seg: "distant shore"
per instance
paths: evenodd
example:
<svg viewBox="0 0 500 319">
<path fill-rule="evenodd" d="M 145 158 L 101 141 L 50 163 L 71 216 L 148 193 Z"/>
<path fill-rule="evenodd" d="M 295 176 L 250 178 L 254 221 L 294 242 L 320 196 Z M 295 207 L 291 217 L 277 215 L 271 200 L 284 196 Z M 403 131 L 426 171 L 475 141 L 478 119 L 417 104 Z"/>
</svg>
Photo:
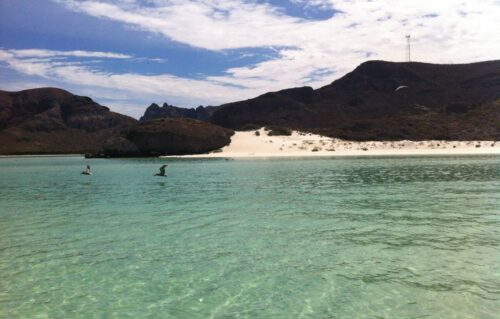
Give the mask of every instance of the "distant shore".
<svg viewBox="0 0 500 319">
<path fill-rule="evenodd" d="M 22 158 L 39 157 L 81 157 L 85 155 L 83 154 L 25 154 L 17 155 L 13 154 L 15 155 L 0 155 L 0 158 L 13 158 L 18 157 Z"/>
<path fill-rule="evenodd" d="M 294 131 L 291 136 L 268 136 L 264 129 L 251 131 L 235 132 L 229 145 L 217 151 L 207 154 L 176 156 L 161 156 L 166 158 L 171 157 L 194 158 L 233 158 L 256 157 L 295 157 L 340 156 L 366 156 L 419 155 L 452 155 L 495 154 L 500 155 L 500 143 L 493 141 L 443 141 L 439 140 L 413 141 L 404 140 L 400 141 L 366 141 L 362 142 L 337 139 L 313 134 Z"/>
<path fill-rule="evenodd" d="M 314 134 L 295 131 L 289 136 L 269 136 L 267 131 L 262 128 L 254 131 L 237 131 L 231 138 L 231 143 L 222 149 L 205 154 L 159 156 L 163 158 L 255 158 L 278 157 L 321 157 L 344 156 L 407 156 L 430 155 L 500 155 L 500 142 L 494 141 L 456 141 L 436 140 L 414 141 L 405 140 L 397 141 L 352 141 L 333 138 Z M 77 157 L 84 156 L 84 154 L 24 154 L 22 155 L 0 155 L 0 158 L 62 157 Z"/>
</svg>

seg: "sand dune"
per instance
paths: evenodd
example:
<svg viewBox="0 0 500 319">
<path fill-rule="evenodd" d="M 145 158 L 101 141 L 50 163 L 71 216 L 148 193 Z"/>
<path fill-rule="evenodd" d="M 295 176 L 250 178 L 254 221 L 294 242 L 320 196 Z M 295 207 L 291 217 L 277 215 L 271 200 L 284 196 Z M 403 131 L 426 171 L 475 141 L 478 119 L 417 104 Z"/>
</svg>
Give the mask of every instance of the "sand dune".
<svg viewBox="0 0 500 319">
<path fill-rule="evenodd" d="M 230 145 L 209 154 L 191 155 L 182 157 L 211 158 L 242 157 L 316 156 L 356 156 L 367 155 L 371 156 L 378 155 L 416 155 L 449 154 L 500 154 L 500 143 L 493 141 L 442 141 L 438 140 L 422 141 L 368 141 L 362 142 L 342 140 L 313 134 L 294 131 L 291 136 L 268 136 L 264 129 L 254 131 L 236 132 L 231 139 Z"/>
</svg>

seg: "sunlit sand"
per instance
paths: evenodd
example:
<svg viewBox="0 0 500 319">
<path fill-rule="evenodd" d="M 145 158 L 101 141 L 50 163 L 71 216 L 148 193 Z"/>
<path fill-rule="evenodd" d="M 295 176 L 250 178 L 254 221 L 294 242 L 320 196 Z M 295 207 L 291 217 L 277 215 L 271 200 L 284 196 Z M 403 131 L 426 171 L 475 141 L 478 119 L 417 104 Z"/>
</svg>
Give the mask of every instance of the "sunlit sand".
<svg viewBox="0 0 500 319">
<path fill-rule="evenodd" d="M 366 141 L 362 142 L 337 139 L 319 135 L 294 131 L 291 136 L 268 136 L 267 131 L 263 129 L 252 131 L 237 131 L 233 136 L 229 145 L 221 149 L 208 154 L 188 155 L 184 157 L 220 158 L 231 157 L 275 157 L 286 156 L 290 157 L 299 156 L 359 156 L 366 155 L 370 156 L 383 155 L 418 155 L 461 154 L 500 154 L 500 143 L 493 141 L 443 141 L 439 140 L 413 141 L 406 140 L 398 141 Z"/>
</svg>

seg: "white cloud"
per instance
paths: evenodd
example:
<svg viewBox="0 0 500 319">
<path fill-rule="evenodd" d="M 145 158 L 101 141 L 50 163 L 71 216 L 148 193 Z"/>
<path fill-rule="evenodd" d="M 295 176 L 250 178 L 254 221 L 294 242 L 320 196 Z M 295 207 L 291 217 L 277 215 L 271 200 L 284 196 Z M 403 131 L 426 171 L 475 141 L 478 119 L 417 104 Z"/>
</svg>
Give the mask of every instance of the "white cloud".
<svg viewBox="0 0 500 319">
<path fill-rule="evenodd" d="M 458 41 L 464 46 L 468 43 L 456 33 L 457 29 L 466 29 L 481 41 L 486 36 L 495 36 L 496 18 L 500 12 L 499 6 L 495 0 L 479 0 L 472 2 L 449 0 L 432 1 L 426 0 L 400 1 L 383 0 L 375 1 L 343 0 L 292 0 L 313 5 L 330 6 L 342 12 L 325 21 L 311 21 L 288 16 L 277 8 L 265 3 L 240 0 L 162 0 L 150 1 L 154 6 L 145 6 L 133 1 L 80 1 L 68 0 L 63 2 L 68 8 L 94 16 L 119 21 L 143 30 L 161 34 L 175 41 L 210 50 L 217 50 L 269 46 L 281 46 L 305 48 L 315 45 L 328 44 L 349 48 L 353 43 L 369 51 L 382 51 L 381 47 L 373 46 L 374 43 L 382 44 L 385 39 L 394 37 L 389 33 L 396 32 L 398 41 L 406 31 L 411 31 L 425 36 L 429 33 L 442 32 L 446 42 Z M 465 19 L 463 13 L 477 12 Z M 429 20 L 426 16 L 436 14 L 437 18 Z M 357 28 L 349 28 L 352 24 L 357 24 Z"/>
<path fill-rule="evenodd" d="M 438 1 L 420 0 L 395 1 L 389 0 L 368 1 L 360 0 L 292 0 L 292 2 L 317 7 L 334 9 L 338 12 L 331 19 L 320 21 L 308 20 L 287 16 L 283 11 L 269 3 L 244 0 L 152 0 L 147 7 L 140 1 L 121 0 L 103 1 L 78 1 L 70 0 L 63 3 L 70 9 L 97 17 L 121 22 L 139 29 L 162 35 L 172 40 L 208 50 L 221 50 L 260 47 L 280 47 L 280 58 L 244 68 L 227 70 L 228 76 L 219 80 L 233 80 L 239 84 L 246 83 L 251 87 L 257 84 L 254 79 L 248 80 L 247 74 L 266 79 L 262 84 L 269 82 L 280 82 L 282 87 L 293 85 L 301 85 L 304 75 L 312 73 L 317 69 L 337 70 L 339 76 L 366 60 L 366 52 L 371 52 L 372 58 L 401 61 L 404 57 L 404 35 L 411 32 L 413 40 L 413 56 L 420 61 L 443 63 L 457 63 L 499 58 L 500 46 L 496 24 L 500 11 L 500 5 L 494 0 L 459 1 L 453 0 L 442 0 Z M 318 86 L 334 79 L 319 79 Z"/>
<path fill-rule="evenodd" d="M 71 51 L 60 51 L 41 49 L 24 49 L 22 50 L 7 50 L 12 54 L 17 57 L 22 58 L 43 58 L 66 57 L 93 58 L 101 58 L 124 59 L 130 59 L 133 57 L 129 55 L 108 52 L 88 51 L 77 50 Z"/>
</svg>

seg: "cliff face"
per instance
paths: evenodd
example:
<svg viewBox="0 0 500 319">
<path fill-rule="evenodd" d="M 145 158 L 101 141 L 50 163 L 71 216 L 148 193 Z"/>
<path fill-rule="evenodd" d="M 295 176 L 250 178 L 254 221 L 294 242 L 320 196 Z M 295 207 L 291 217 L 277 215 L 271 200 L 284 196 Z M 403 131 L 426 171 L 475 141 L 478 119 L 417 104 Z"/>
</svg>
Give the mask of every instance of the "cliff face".
<svg viewBox="0 0 500 319">
<path fill-rule="evenodd" d="M 380 61 L 371 61 L 362 64 L 352 72 L 317 91 L 307 87 L 268 93 L 253 99 L 223 105 L 211 116 L 211 121 L 222 126 L 236 129 L 246 124 L 269 125 L 280 125 L 348 139 L 363 140 L 404 139 L 420 140 L 424 139 L 489 140 L 498 140 L 500 136 L 500 61 L 493 61 L 469 64 L 451 65 L 442 65 L 419 63 L 396 63 Z"/>
<path fill-rule="evenodd" d="M 64 90 L 53 88 L 41 88 L 16 92 L 0 91 L 0 154 L 32 154 L 77 153 L 94 152 L 102 147 L 104 141 L 121 130 L 137 123 L 135 119 L 127 116 L 112 112 L 107 108 L 96 103 L 87 97 L 74 95 Z"/>
<path fill-rule="evenodd" d="M 234 131 L 220 127 L 207 122 L 183 118 L 165 118 L 161 119 L 151 120 L 132 127 L 125 131 L 119 136 L 113 137 L 106 142 L 102 150 L 97 153 L 97 156 L 104 157 L 149 156 L 195 154 L 204 153 L 218 149 L 229 144 Z"/>
<path fill-rule="evenodd" d="M 164 103 L 161 107 L 157 104 L 153 103 L 146 109 L 145 114 L 141 117 L 140 121 L 143 122 L 155 119 L 166 118 L 188 118 L 206 121 L 210 118 L 213 113 L 218 107 L 209 106 L 207 107 L 200 106 L 196 108 L 182 108 L 170 105 Z"/>
</svg>

